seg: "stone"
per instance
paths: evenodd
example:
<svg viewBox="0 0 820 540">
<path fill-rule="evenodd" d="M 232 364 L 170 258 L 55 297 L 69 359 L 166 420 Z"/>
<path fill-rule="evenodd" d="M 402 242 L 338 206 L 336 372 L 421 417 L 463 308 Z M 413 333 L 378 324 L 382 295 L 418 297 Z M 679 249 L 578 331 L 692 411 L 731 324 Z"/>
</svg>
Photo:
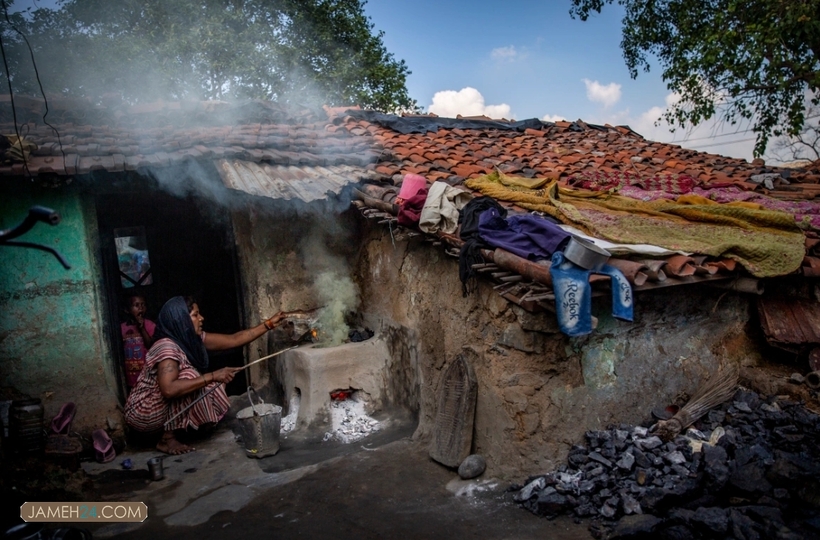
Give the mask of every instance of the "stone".
<svg viewBox="0 0 820 540">
<path fill-rule="evenodd" d="M 640 514 L 642 513 L 642 509 L 639 502 L 633 497 L 629 495 L 624 495 L 621 499 L 622 510 L 625 515 Z"/>
<path fill-rule="evenodd" d="M 538 512 L 538 514 L 550 518 L 557 516 L 570 506 L 566 496 L 556 492 L 554 490 L 550 493 L 548 488 L 542 492 L 538 497 L 536 501 Z"/>
<path fill-rule="evenodd" d="M 461 478 L 466 480 L 478 477 L 486 470 L 486 460 L 480 454 L 471 454 L 458 466 L 458 473 Z"/>
<path fill-rule="evenodd" d="M 723 488 L 729 480 L 729 470 L 727 464 L 728 456 L 726 450 L 720 446 L 714 446 L 704 445 L 702 452 L 703 453 L 704 469 L 703 469 L 706 479 L 706 487 L 713 491 L 717 491 Z"/>
<path fill-rule="evenodd" d="M 652 467 L 652 462 L 643 451 L 636 447 L 632 447 L 632 454 L 635 459 L 635 464 L 639 467 L 646 469 Z"/>
<path fill-rule="evenodd" d="M 766 472 L 764 467 L 759 461 L 753 461 L 736 468 L 734 472 L 730 475 L 729 481 L 730 485 L 743 493 L 755 495 L 761 495 L 771 492 L 772 487 L 766 478 Z"/>
<path fill-rule="evenodd" d="M 648 450 L 652 450 L 661 446 L 663 442 L 658 436 L 653 436 L 648 438 L 636 441 L 636 446 L 645 451 Z"/>
<path fill-rule="evenodd" d="M 721 535 L 725 534 L 728 530 L 729 526 L 729 516 L 725 509 L 714 507 L 706 508 L 700 507 L 694 512 L 691 522 L 706 532 L 715 533 Z"/>
<path fill-rule="evenodd" d="M 600 515 L 608 519 L 610 519 L 614 517 L 617 511 L 617 507 L 610 506 L 610 505 L 605 503 L 599 511 Z"/>
<path fill-rule="evenodd" d="M 736 509 L 733 508 L 728 511 L 730 520 L 731 528 L 730 533 L 738 540 L 759 540 L 761 537 L 759 533 L 756 529 L 756 525 L 752 519 L 742 514 Z"/>
<path fill-rule="evenodd" d="M 514 497 L 515 502 L 522 502 L 530 499 L 532 495 L 544 489 L 546 485 L 546 480 L 542 475 L 527 483 Z"/>
<path fill-rule="evenodd" d="M 788 381 L 793 384 L 803 384 L 805 379 L 800 373 L 792 373 L 789 378 Z"/>
<path fill-rule="evenodd" d="M 620 469 L 627 471 L 631 471 L 633 466 L 635 462 L 635 458 L 632 454 L 624 453 L 621 458 L 621 459 L 617 461 L 616 466 Z"/>
<path fill-rule="evenodd" d="M 748 403 L 747 403 L 743 401 L 736 401 L 732 404 L 738 411 L 746 413 L 751 413 L 752 411 Z"/>
<path fill-rule="evenodd" d="M 612 462 L 597 452 L 591 452 L 589 455 L 589 459 L 597 462 L 603 465 L 607 468 L 612 468 Z"/>
<path fill-rule="evenodd" d="M 642 537 L 648 537 L 655 531 L 657 526 L 662 523 L 663 519 L 647 514 L 633 514 L 622 518 L 615 526 L 608 537 L 609 540 L 624 539 Z"/>
<path fill-rule="evenodd" d="M 678 465 L 682 464 L 686 462 L 686 459 L 681 451 L 676 450 L 671 452 L 670 452 L 664 456 L 664 460 L 668 463 L 672 465 Z"/>
<path fill-rule="evenodd" d="M 640 438 L 645 438 L 648 433 L 648 429 L 644 427 L 638 426 L 639 427 L 634 427 L 632 430 L 633 437 Z"/>
<path fill-rule="evenodd" d="M 658 535 L 651 538 L 657 538 L 660 540 L 691 540 L 695 538 L 695 534 L 688 526 L 681 524 L 677 524 L 668 527 L 660 526 L 658 528 Z"/>
</svg>

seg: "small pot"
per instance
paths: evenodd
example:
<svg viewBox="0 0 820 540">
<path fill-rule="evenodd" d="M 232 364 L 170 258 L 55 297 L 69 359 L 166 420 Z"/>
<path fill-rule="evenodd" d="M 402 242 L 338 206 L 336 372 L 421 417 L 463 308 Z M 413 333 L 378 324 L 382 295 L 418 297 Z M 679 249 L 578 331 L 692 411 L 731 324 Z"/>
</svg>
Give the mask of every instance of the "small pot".
<svg viewBox="0 0 820 540">
<path fill-rule="evenodd" d="M 159 457 L 154 457 L 149 459 L 147 463 L 148 467 L 149 473 L 151 480 L 156 481 L 160 480 L 164 478 L 163 465 L 163 458 Z"/>
<path fill-rule="evenodd" d="M 608 251 L 587 240 L 572 235 L 564 251 L 564 255 L 566 259 L 583 268 L 589 270 L 596 270 L 601 268 L 608 260 L 611 255 Z"/>
</svg>

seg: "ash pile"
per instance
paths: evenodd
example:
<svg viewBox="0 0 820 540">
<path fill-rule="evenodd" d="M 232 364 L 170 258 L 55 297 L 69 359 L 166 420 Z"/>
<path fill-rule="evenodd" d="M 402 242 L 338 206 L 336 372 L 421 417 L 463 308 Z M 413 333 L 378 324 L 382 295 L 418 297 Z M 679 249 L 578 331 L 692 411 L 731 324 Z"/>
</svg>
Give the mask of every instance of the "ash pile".
<svg viewBox="0 0 820 540">
<path fill-rule="evenodd" d="M 567 464 L 552 472 L 528 478 L 524 486 L 511 486 L 515 501 L 535 514 L 552 519 L 561 514 L 575 515 L 577 521 L 591 519 L 590 532 L 597 538 L 651 538 L 656 539 L 713 538 L 746 540 L 768 538 L 791 539 L 820 537 L 820 417 L 798 403 L 780 396 L 766 399 L 751 391 L 739 390 L 730 401 L 711 410 L 683 434 L 666 443 L 646 427 L 623 425 L 586 433 L 587 446 L 577 445 L 570 450 Z"/>
<path fill-rule="evenodd" d="M 382 429 L 381 423 L 366 414 L 366 402 L 357 392 L 349 391 L 337 391 L 331 394 L 330 414 L 331 430 L 324 434 L 323 442 L 336 441 L 347 444 L 360 440 Z"/>
</svg>

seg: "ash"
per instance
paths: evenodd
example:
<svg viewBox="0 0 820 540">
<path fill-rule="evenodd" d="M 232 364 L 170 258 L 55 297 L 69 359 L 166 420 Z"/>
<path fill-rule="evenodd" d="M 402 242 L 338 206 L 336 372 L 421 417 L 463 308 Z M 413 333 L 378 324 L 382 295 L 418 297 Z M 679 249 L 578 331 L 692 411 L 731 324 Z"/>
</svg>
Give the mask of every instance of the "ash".
<svg viewBox="0 0 820 540">
<path fill-rule="evenodd" d="M 586 433 L 587 446 L 577 445 L 570 450 L 567 463 L 554 471 L 528 478 L 523 485 L 510 486 L 516 502 L 534 513 L 551 519 L 560 514 L 574 514 L 576 519 L 591 518 L 590 532 L 597 538 L 733 538 L 743 540 L 762 538 L 794 539 L 820 536 L 820 516 L 817 502 L 820 496 L 820 417 L 798 403 L 780 396 L 765 398 L 753 392 L 739 390 L 731 402 L 712 410 L 684 435 L 665 443 L 645 427 L 621 425 Z"/>
<path fill-rule="evenodd" d="M 280 430 L 280 434 L 287 434 L 295 429 L 300 402 L 300 397 L 296 394 L 290 401 L 288 409 L 288 415 L 281 419 Z"/>
<path fill-rule="evenodd" d="M 365 412 L 365 402 L 354 398 L 331 402 L 330 408 L 332 431 L 326 432 L 322 441 L 335 440 L 346 444 L 357 441 L 369 435 L 382 429 L 380 422 L 368 416 Z"/>
</svg>

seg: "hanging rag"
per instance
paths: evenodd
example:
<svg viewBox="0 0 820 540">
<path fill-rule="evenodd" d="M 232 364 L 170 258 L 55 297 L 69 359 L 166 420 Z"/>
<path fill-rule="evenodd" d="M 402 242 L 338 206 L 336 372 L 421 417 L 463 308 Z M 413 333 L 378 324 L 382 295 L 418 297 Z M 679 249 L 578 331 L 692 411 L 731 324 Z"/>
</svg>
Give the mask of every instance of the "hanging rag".
<svg viewBox="0 0 820 540">
<path fill-rule="evenodd" d="M 442 181 L 435 181 L 428 190 L 428 194 L 419 221 L 419 229 L 426 233 L 434 234 L 440 231 L 452 235 L 458 228 L 459 211 L 474 197 L 471 193 L 462 189 L 454 187 Z"/>
<path fill-rule="evenodd" d="M 555 224 L 545 218 L 531 214 L 515 215 L 505 219 L 501 217 L 495 209 L 489 209 L 480 215 L 479 224 L 479 233 L 483 240 L 493 247 L 500 248 L 526 259 L 534 260 L 550 258 L 554 252 L 561 250 L 569 240 L 571 235 Z"/>
<path fill-rule="evenodd" d="M 565 258 L 563 252 L 557 250 L 552 257 L 551 273 L 555 295 L 556 313 L 559 327 L 564 334 L 572 337 L 585 335 L 592 332 L 591 296 L 591 287 L 589 283 L 589 277 L 591 273 L 601 274 L 610 276 L 612 283 L 612 315 L 616 318 L 632 322 L 633 318 L 633 292 L 628 281 L 620 271 L 609 265 L 603 265 L 600 269 L 588 270 L 576 265 Z"/>
<path fill-rule="evenodd" d="M 497 201 L 491 197 L 477 197 L 468 202 L 459 214 L 460 232 L 460 237 L 464 242 L 459 255 L 459 275 L 462 285 L 462 292 L 465 297 L 471 293 L 476 287 L 476 273 L 472 265 L 485 262 L 480 253 L 481 248 L 489 247 L 481 238 L 479 232 L 479 219 L 481 214 L 488 209 L 495 209 L 501 217 L 506 217 L 507 213 L 506 209 L 499 205 Z"/>
<path fill-rule="evenodd" d="M 397 219 L 399 225 L 410 228 L 414 228 L 418 226 L 420 216 L 428 194 L 428 188 L 423 188 L 404 202 L 400 207 L 398 212 Z"/>
</svg>

